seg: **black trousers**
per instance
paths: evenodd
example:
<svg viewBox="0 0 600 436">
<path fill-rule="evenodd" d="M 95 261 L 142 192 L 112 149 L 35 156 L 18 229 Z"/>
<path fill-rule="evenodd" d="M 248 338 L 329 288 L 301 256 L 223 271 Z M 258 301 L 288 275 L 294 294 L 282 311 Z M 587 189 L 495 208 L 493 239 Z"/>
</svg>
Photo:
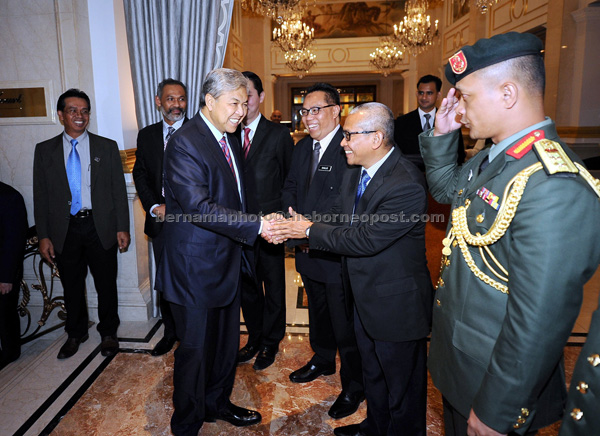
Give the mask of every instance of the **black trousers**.
<svg viewBox="0 0 600 436">
<path fill-rule="evenodd" d="M 249 337 L 247 344 L 258 346 L 277 346 L 285 335 L 286 319 L 285 253 L 283 244 L 275 245 L 259 238 L 257 254 L 258 258 L 256 270 L 259 285 L 249 277 L 245 276 L 242 285 L 242 297 L 241 306 Z"/>
<path fill-rule="evenodd" d="M 339 350 L 341 364 L 340 375 L 343 391 L 354 394 L 363 392 L 363 370 L 355 336 L 353 315 L 346 310 L 348 298 L 341 284 L 332 284 L 315 281 L 303 275 L 302 279 L 307 293 L 309 317 L 309 338 L 314 354 L 310 363 L 315 364 L 335 366 L 336 355 Z"/>
<path fill-rule="evenodd" d="M 21 347 L 20 340 L 20 320 L 17 310 L 19 299 L 20 283 L 13 283 L 12 290 L 7 294 L 0 294 L 0 364 L 4 361 L 10 361 L 14 360 L 20 356 Z"/>
<path fill-rule="evenodd" d="M 427 351 L 425 338 L 413 341 L 395 342 L 382 341 L 371 338 L 364 328 L 357 311 L 355 310 L 355 327 L 357 340 L 362 360 L 367 406 L 367 419 L 360 424 L 362 433 L 371 436 L 426 436 L 426 429 L 427 369 L 426 364 Z"/>
<path fill-rule="evenodd" d="M 158 292 L 159 305 L 164 326 L 164 338 L 176 338 L 175 328 L 175 324 L 171 310 L 170 303 L 162 297 L 162 292 Z M 155 263 L 158 266 L 164 246 L 164 236 L 160 232 L 156 237 L 152 238 L 152 244 Z"/>
<path fill-rule="evenodd" d="M 174 354 L 174 390 L 173 397 L 174 411 L 171 421 L 171 428 L 174 436 L 197 436 L 207 415 L 213 415 L 229 406 L 229 398 L 233 388 L 237 362 L 237 354 L 239 346 L 239 328 L 240 294 L 239 290 L 233 302 L 227 306 L 216 308 L 207 308 L 187 307 L 171 303 L 171 309 L 174 316 L 177 337 L 181 340 Z"/>
<path fill-rule="evenodd" d="M 88 313 L 85 288 L 85 281 L 88 265 L 92 275 L 98 296 L 98 315 L 99 321 L 97 328 L 101 336 L 116 335 L 120 321 L 118 314 L 117 275 L 117 243 L 108 249 L 104 249 L 99 239 L 94 225 L 93 218 L 91 216 L 84 218 L 71 218 L 65 242 L 61 253 L 56 253 L 56 261 L 64 291 L 65 304 L 67 315 L 65 330 L 70 338 L 81 338 L 88 332 Z"/>
<path fill-rule="evenodd" d="M 443 410 L 445 433 L 446 436 L 466 436 L 467 434 L 468 422 L 467 424 L 468 419 L 458 412 L 449 402 L 445 397 L 442 397 L 443 401 Z M 537 429 L 526 433 L 525 436 L 533 436 L 537 435 Z M 507 435 L 510 436 L 517 436 L 517 433 L 512 432 Z"/>
</svg>

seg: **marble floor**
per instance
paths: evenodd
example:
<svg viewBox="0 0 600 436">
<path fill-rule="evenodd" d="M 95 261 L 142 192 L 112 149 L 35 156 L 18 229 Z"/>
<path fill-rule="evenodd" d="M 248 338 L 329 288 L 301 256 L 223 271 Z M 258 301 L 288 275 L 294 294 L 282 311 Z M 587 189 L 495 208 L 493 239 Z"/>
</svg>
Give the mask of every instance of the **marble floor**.
<svg viewBox="0 0 600 436">
<path fill-rule="evenodd" d="M 170 435 L 168 423 L 172 408 L 171 398 L 173 353 L 160 357 L 150 357 L 149 352 L 162 336 L 162 325 L 156 318 L 145 322 L 123 322 L 118 331 L 121 351 L 115 358 L 103 358 L 99 351 L 100 339 L 93 326 L 90 330 L 90 338 L 73 358 L 58 361 L 55 356 L 67 337 L 62 330 L 56 330 L 24 345 L 21 358 L 0 371 L 0 436 L 43 435 L 154 435 Z M 289 382 L 288 374 L 304 364 L 312 355 L 307 336 L 307 314 L 302 295 L 298 290 L 302 283 L 293 268 L 293 259 L 287 259 L 288 299 L 288 334 L 284 340 L 275 364 L 264 371 L 255 372 L 250 364 L 240 364 L 232 397 L 235 403 L 260 410 L 264 418 L 260 425 L 239 430 L 223 422 L 205 425 L 199 435 L 330 435 L 335 427 L 361 421 L 365 415 L 366 407 L 364 402 L 357 413 L 340 421 L 332 420 L 326 413 L 340 390 L 338 375 L 322 377 L 311 383 L 300 385 Z M 589 326 L 591 314 L 597 305 L 600 280 L 600 269 L 586 287 L 584 303 L 569 346 L 565 349 L 567 368 L 572 367 Z M 437 391 L 430 383 L 428 413 L 428 435 L 442 435 L 440 398 Z M 543 430 L 541 436 L 557 435 L 557 426 Z M 247 340 L 242 323 L 241 346 Z"/>
</svg>

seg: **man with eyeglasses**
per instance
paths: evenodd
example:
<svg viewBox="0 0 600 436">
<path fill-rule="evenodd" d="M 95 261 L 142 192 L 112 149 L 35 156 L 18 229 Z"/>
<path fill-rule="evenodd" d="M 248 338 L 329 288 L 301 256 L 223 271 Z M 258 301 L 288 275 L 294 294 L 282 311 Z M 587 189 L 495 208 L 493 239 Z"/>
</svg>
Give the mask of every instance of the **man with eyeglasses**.
<svg viewBox="0 0 600 436">
<path fill-rule="evenodd" d="M 314 355 L 306 365 L 290 374 L 290 381 L 298 383 L 309 382 L 322 375 L 334 375 L 336 368 L 336 354 L 339 349 L 341 364 L 340 372 L 342 391 L 330 409 L 329 413 L 335 420 L 353 414 L 364 399 L 361 363 L 354 332 L 351 296 L 349 290 L 343 288 L 341 260 L 339 255 L 308 248 L 307 239 L 293 242 L 296 249 L 296 269 L 302 278 L 308 299 L 309 327 L 309 338 Z M 290 207 L 299 213 L 312 215 L 328 211 L 337 199 L 344 174 L 349 171 L 344 152 L 340 146 L 343 136 L 340 126 L 340 97 L 336 88 L 326 83 L 317 83 L 307 90 L 300 114 L 310 136 L 299 141 L 294 150 L 291 167 L 282 192 L 282 202 L 285 211 Z"/>
<path fill-rule="evenodd" d="M 427 193 L 424 176 L 393 145 L 394 120 L 392 111 L 381 103 L 366 103 L 353 109 L 344 124 L 344 138 L 341 145 L 349 164 L 360 166 L 360 170 L 347 171 L 342 182 L 340 196 L 332 211 L 310 221 L 291 210 L 292 220 L 275 223 L 273 242 L 280 242 L 285 239 L 308 237 L 310 251 L 341 253 L 345 283 L 354 296 L 354 326 L 362 363 L 367 401 L 367 418 L 361 423 L 335 428 L 334 433 L 339 436 L 381 435 L 392 436 L 425 436 L 426 432 L 427 345 L 426 338 L 429 333 L 433 299 L 433 291 L 425 254 L 425 222 L 422 218 L 427 209 Z"/>
<path fill-rule="evenodd" d="M 171 137 L 188 120 L 186 116 L 187 102 L 187 89 L 183 83 L 169 77 L 158 84 L 154 101 L 162 116 L 160 121 L 147 126 L 139 131 L 137 139 L 136 159 L 132 173 L 137 192 L 146 214 L 144 232 L 152 241 L 152 246 L 155 264 L 158 265 L 165 241 L 162 233 L 163 221 L 165 217 L 166 207 L 163 189 L 163 168 L 164 152 Z M 164 328 L 163 336 L 151 352 L 152 357 L 163 355 L 171 350 L 177 340 L 175 332 L 175 323 L 170 308 L 170 304 L 159 294 L 159 305 Z"/>
<path fill-rule="evenodd" d="M 39 242 L 39 251 L 43 258 L 51 264 L 56 264 L 64 290 L 64 299 L 67 315 L 65 329 L 69 337 L 58 353 L 59 360 L 69 358 L 77 352 L 80 344 L 88 339 L 88 314 L 86 301 L 85 282 L 88 266 L 91 271 L 98 297 L 98 331 L 101 337 L 101 355 L 114 356 L 118 351 L 117 329 L 119 325 L 117 287 L 117 249 L 125 251 L 130 243 L 128 202 L 122 165 L 118 147 L 115 141 L 92 134 L 86 130 L 90 120 L 90 99 L 85 93 L 77 89 L 69 89 L 58 98 L 57 113 L 64 126 L 64 132 L 53 138 L 38 144 L 35 149 L 33 179 L 34 214 Z"/>
</svg>

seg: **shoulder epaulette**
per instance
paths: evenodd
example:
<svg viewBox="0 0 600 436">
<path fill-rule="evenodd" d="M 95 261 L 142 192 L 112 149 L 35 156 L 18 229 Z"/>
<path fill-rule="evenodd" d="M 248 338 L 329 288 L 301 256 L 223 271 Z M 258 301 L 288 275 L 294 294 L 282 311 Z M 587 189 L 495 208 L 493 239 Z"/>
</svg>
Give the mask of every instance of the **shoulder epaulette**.
<svg viewBox="0 0 600 436">
<path fill-rule="evenodd" d="M 568 156 L 562 147 L 558 142 L 547 139 L 540 139 L 533 144 L 533 147 L 545 171 L 548 175 L 561 174 L 576 174 L 580 172 L 571 159 Z"/>
</svg>

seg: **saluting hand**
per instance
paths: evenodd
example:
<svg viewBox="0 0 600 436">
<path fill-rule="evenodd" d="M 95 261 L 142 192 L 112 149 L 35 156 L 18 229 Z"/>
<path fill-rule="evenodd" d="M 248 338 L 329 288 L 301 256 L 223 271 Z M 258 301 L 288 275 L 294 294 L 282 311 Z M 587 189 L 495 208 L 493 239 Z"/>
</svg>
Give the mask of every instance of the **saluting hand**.
<svg viewBox="0 0 600 436">
<path fill-rule="evenodd" d="M 456 111 L 460 100 L 456 97 L 456 88 L 451 88 L 448 92 L 447 96 L 443 99 L 439 109 L 436 113 L 434 131 L 434 136 L 437 136 L 449 133 L 460 128 L 462 124 L 456 119 L 460 117 Z"/>
</svg>

